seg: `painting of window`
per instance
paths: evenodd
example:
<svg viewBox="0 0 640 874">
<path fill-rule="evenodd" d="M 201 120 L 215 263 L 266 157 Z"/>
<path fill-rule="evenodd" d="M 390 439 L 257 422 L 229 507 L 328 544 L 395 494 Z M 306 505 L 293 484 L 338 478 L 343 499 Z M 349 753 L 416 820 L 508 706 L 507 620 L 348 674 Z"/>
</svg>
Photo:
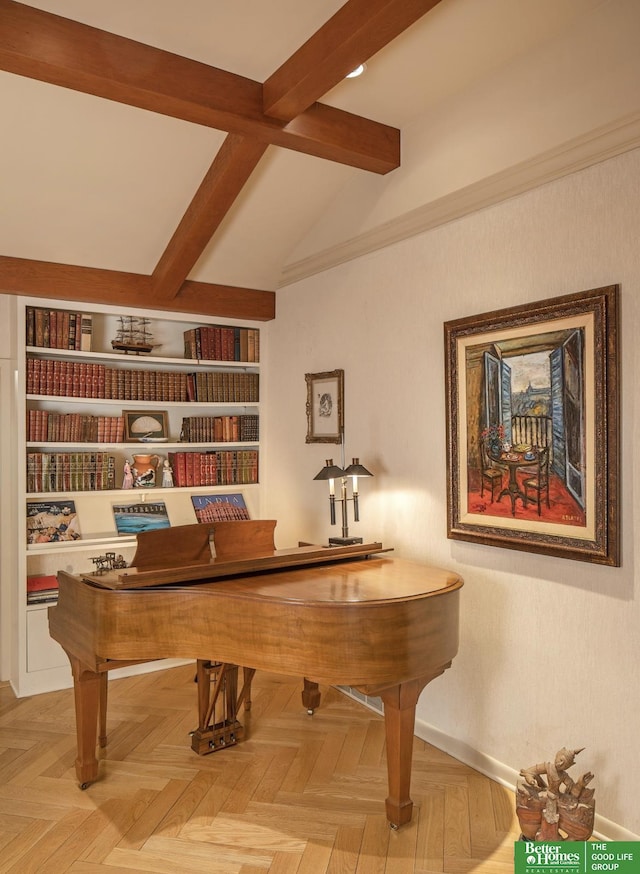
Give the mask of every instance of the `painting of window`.
<svg viewBox="0 0 640 874">
<path fill-rule="evenodd" d="M 617 471 L 618 441 L 616 321 L 617 288 L 611 287 L 446 323 L 447 358 L 449 498 L 449 537 L 611 564 L 618 562 L 618 492 Z"/>
</svg>

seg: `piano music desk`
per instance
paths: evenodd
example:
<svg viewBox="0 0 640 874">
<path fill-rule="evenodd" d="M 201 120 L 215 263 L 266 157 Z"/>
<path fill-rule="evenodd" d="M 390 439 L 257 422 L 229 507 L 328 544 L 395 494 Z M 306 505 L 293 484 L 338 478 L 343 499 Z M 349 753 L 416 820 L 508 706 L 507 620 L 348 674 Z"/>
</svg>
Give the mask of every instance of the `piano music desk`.
<svg viewBox="0 0 640 874">
<path fill-rule="evenodd" d="M 227 573 L 213 560 L 210 567 L 193 569 L 194 580 L 185 579 L 189 569 L 180 569 L 179 580 L 171 582 L 172 573 L 161 571 L 141 585 L 133 568 L 117 580 L 59 572 L 59 601 L 49 609 L 50 634 L 64 647 L 71 664 L 74 682 L 78 752 L 75 771 L 82 787 L 98 779 L 96 744 L 101 678 L 105 671 L 140 661 L 162 658 L 208 659 L 301 677 L 323 684 L 351 686 L 368 695 L 380 696 L 384 705 L 389 791 L 385 812 L 393 828 L 411 820 L 410 778 L 416 703 L 423 688 L 449 667 L 458 650 L 459 594 L 463 581 L 456 573 L 390 557 L 349 555 L 350 548 L 322 550 L 322 560 L 313 559 L 314 551 L 304 548 L 274 552 L 274 569 L 248 569 Z M 279 566 L 288 554 L 293 567 Z"/>
</svg>

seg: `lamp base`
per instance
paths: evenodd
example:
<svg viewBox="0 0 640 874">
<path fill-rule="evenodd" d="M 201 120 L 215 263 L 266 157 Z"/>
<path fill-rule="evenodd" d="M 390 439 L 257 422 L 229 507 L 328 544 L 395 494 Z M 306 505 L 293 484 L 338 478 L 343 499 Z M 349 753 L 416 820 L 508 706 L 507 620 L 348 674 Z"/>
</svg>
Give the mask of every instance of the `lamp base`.
<svg viewBox="0 0 640 874">
<path fill-rule="evenodd" d="M 345 546 L 350 545 L 359 544 L 363 543 L 363 539 L 360 537 L 330 537 L 329 540 L 329 546 Z"/>
</svg>

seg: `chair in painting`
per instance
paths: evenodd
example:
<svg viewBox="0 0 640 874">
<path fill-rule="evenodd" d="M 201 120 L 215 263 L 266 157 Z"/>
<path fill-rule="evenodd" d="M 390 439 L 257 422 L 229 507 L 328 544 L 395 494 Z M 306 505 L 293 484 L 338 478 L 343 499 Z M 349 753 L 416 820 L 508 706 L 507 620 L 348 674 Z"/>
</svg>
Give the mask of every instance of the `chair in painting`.
<svg viewBox="0 0 640 874">
<path fill-rule="evenodd" d="M 499 465 L 497 461 L 491 457 L 486 441 L 482 439 L 481 444 L 481 482 L 480 497 L 484 496 L 485 483 L 489 485 L 491 492 L 491 502 L 493 503 L 502 490 L 502 487 L 505 468 Z"/>
<path fill-rule="evenodd" d="M 541 515 L 542 498 L 545 494 L 547 508 L 550 508 L 549 481 L 549 447 L 545 446 L 537 449 L 537 460 L 538 462 L 535 475 L 524 478 L 522 482 L 522 489 L 525 496 L 524 501 L 525 508 L 529 500 L 533 500 L 537 503 L 538 515 Z"/>
</svg>

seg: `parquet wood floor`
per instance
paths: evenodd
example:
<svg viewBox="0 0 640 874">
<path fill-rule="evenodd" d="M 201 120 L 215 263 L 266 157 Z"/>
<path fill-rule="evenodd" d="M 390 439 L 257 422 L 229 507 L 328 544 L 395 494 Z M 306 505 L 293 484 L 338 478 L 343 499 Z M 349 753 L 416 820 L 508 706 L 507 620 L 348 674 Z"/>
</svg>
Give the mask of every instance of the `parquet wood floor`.
<svg viewBox="0 0 640 874">
<path fill-rule="evenodd" d="M 261 672 L 254 679 L 252 712 L 241 716 L 249 738 L 241 744 L 207 756 L 197 756 L 190 748 L 189 731 L 195 727 L 196 697 L 192 667 L 185 666 L 110 682 L 109 745 L 101 754 L 100 779 L 85 791 L 79 790 L 74 773 L 75 743 L 73 691 L 69 690 L 17 700 L 8 684 L 0 685 L 0 873 L 5 874 L 269 874 L 513 874 L 513 843 L 519 837 L 512 793 L 416 738 L 412 781 L 413 821 L 398 831 L 390 830 L 385 819 L 386 775 L 383 718 L 336 690 L 324 687 L 321 708 L 310 718 L 300 703 L 302 681 Z"/>
</svg>

